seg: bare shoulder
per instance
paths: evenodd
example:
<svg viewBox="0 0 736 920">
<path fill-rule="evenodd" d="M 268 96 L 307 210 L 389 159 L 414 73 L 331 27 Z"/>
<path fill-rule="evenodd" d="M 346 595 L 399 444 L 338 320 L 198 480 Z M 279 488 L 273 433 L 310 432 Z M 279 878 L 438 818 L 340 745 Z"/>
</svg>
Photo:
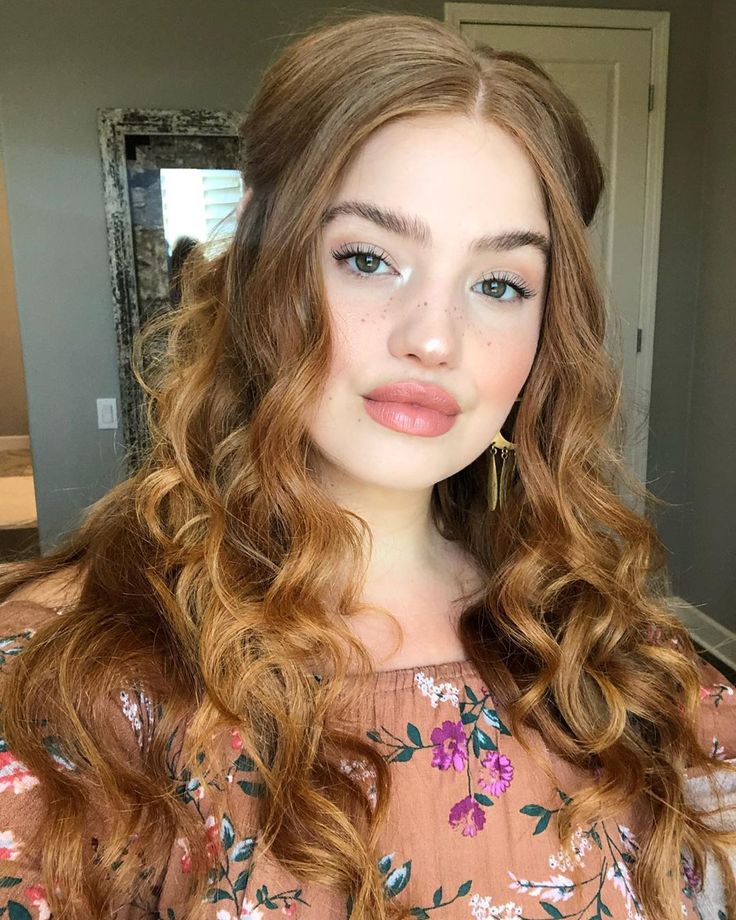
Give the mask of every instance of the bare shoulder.
<svg viewBox="0 0 736 920">
<path fill-rule="evenodd" d="M 75 565 L 66 567 L 50 575 L 44 576 L 21 586 L 15 590 L 5 599 L 5 603 L 20 601 L 29 601 L 46 607 L 55 608 L 73 605 L 78 600 L 81 587 L 81 570 L 79 566 Z"/>
<path fill-rule="evenodd" d="M 81 590 L 81 572 L 78 566 L 68 566 L 52 574 L 40 577 L 17 588 L 0 603 L 0 634 L 5 637 L 36 630 L 50 620 L 54 619 L 77 601 Z"/>
</svg>

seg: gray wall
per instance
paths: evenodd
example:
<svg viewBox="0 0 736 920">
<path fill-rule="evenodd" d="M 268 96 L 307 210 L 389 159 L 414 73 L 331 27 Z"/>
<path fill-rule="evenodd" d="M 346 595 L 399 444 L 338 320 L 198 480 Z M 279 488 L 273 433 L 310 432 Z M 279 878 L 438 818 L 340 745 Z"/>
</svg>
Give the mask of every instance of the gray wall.
<svg viewBox="0 0 736 920">
<path fill-rule="evenodd" d="M 283 0 L 277 5 L 214 0 L 206 4 L 187 0 L 110 4 L 79 0 L 73 6 L 38 0 L 31 4 L 5 4 L 0 9 L 0 111 L 33 450 L 42 548 L 49 548 L 58 535 L 76 524 L 81 509 L 104 493 L 120 476 L 120 447 L 113 432 L 96 429 L 95 397 L 118 395 L 115 345 L 95 115 L 97 107 L 122 107 L 243 109 L 274 50 L 334 4 Z M 675 588 L 694 602 L 713 600 L 712 612 L 726 622 L 736 614 L 726 602 L 726 576 L 714 551 L 707 564 L 693 553 L 697 542 L 703 556 L 736 512 L 734 492 L 710 494 L 734 454 L 734 430 L 708 425 L 706 444 L 719 443 L 720 460 L 697 446 L 702 431 L 713 396 L 733 374 L 724 350 L 725 305 L 719 308 L 723 326 L 698 320 L 698 264 L 718 262 L 717 229 L 701 244 L 703 228 L 704 136 L 720 122 L 721 115 L 706 116 L 709 77 L 716 104 L 726 109 L 729 86 L 717 87 L 722 70 L 708 71 L 712 0 L 567 0 L 548 5 L 671 10 L 671 33 L 660 264 L 650 428 L 649 482 L 653 490 L 676 506 L 658 515 L 659 530 L 670 551 Z M 444 18 L 440 0 L 401 3 L 375 2 L 360 9 L 399 9 Z M 703 308 L 717 300 L 730 264 L 723 260 L 720 281 L 703 282 Z M 715 25 L 719 27 L 731 0 L 716 0 Z M 714 35 L 713 48 L 726 59 L 726 36 Z M 714 155 L 719 170 L 726 170 L 726 151 Z M 719 204 L 722 226 L 730 219 L 724 199 Z M 728 61 L 733 89 L 733 62 Z"/>
<path fill-rule="evenodd" d="M 736 463 L 736 287 L 733 276 L 736 259 L 736 107 L 733 100 L 736 89 L 736 4 L 731 0 L 714 0 L 709 56 L 709 87 L 705 142 L 706 168 L 702 204 L 702 234 L 700 252 L 693 250 L 691 278 L 694 284 L 699 272 L 699 302 L 691 358 L 692 393 L 689 410 L 685 560 L 682 579 L 683 593 L 703 604 L 705 611 L 735 627 L 736 623 Z"/>
</svg>

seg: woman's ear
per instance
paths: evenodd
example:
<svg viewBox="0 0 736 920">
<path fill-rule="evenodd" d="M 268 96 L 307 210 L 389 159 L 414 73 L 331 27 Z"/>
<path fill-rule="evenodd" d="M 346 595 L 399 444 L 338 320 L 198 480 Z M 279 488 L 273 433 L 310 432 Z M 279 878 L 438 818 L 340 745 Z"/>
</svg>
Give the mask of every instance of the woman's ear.
<svg viewBox="0 0 736 920">
<path fill-rule="evenodd" d="M 240 220 L 253 194 L 253 188 L 247 188 L 245 192 L 237 204 L 235 212 L 237 220 Z"/>
</svg>

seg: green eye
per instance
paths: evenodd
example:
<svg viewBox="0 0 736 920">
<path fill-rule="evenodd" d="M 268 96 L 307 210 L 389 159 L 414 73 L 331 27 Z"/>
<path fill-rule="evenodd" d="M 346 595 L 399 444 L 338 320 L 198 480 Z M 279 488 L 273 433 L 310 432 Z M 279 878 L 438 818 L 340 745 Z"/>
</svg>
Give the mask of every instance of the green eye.
<svg viewBox="0 0 736 920">
<path fill-rule="evenodd" d="M 355 258 L 355 267 L 351 266 L 351 270 L 356 276 L 361 277 L 378 274 L 386 274 L 386 272 L 378 272 L 377 270 L 381 263 L 392 267 L 386 253 L 377 251 L 367 246 L 363 248 L 353 245 L 347 245 L 337 250 L 332 250 L 332 256 L 339 262 L 346 262 Z"/>
<path fill-rule="evenodd" d="M 485 296 L 507 303 L 519 300 L 528 299 L 535 296 L 536 292 L 528 288 L 518 279 L 514 280 L 509 276 L 505 276 L 502 274 L 495 274 L 477 283 L 482 285 L 481 293 Z M 503 296 L 512 290 L 516 296 L 507 297 Z"/>
</svg>

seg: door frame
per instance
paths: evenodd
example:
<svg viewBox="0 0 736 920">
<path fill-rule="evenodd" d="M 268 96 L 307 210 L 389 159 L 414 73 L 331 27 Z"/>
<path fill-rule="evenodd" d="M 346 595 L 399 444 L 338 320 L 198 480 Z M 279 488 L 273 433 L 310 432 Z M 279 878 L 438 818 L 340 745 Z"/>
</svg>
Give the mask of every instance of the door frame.
<svg viewBox="0 0 736 920">
<path fill-rule="evenodd" d="M 444 2 L 444 20 L 459 32 L 464 24 L 545 26 L 632 29 L 649 31 L 651 36 L 651 52 L 649 102 L 649 126 L 647 142 L 642 264 L 639 318 L 639 340 L 635 366 L 634 389 L 637 401 L 637 411 L 628 423 L 635 428 L 629 433 L 637 435 L 631 446 L 632 465 L 641 482 L 646 482 L 649 430 L 649 411 L 651 394 L 662 194 L 670 14 L 666 11 L 576 8 L 461 2 Z"/>
</svg>

